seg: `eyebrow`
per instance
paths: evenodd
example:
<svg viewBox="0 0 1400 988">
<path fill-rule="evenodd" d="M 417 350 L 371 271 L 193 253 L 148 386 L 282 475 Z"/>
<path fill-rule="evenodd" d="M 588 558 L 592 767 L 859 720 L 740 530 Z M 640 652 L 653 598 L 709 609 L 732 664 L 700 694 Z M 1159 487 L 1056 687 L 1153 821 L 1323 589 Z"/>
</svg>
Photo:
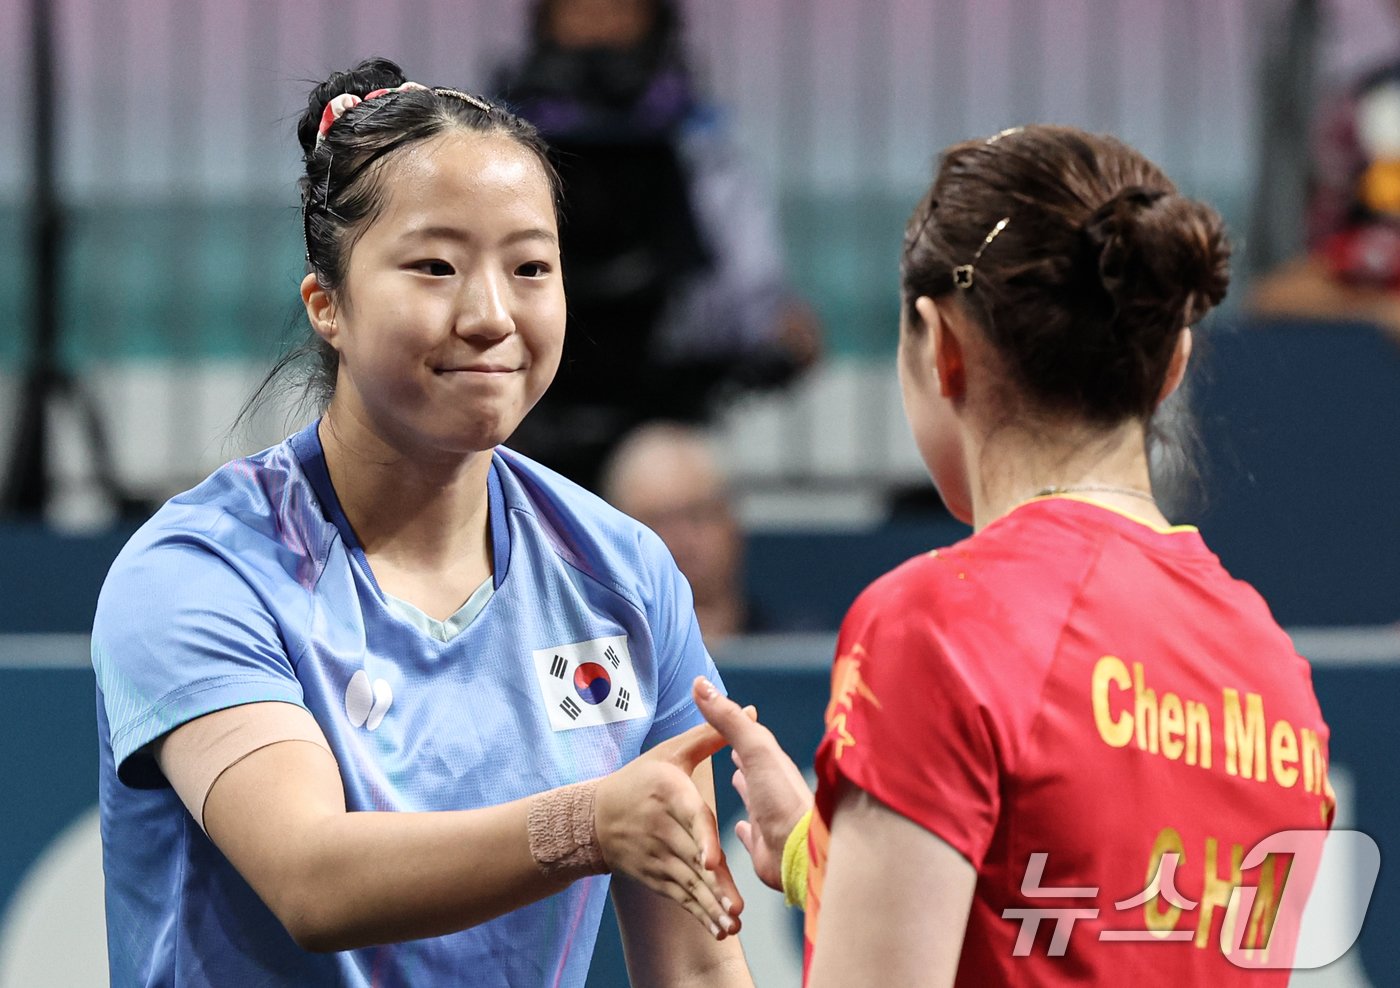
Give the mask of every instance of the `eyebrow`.
<svg viewBox="0 0 1400 988">
<path fill-rule="evenodd" d="M 410 230 L 403 235 L 402 240 L 445 239 L 465 243 L 471 243 L 475 238 L 465 230 L 448 226 L 429 226 Z M 513 232 L 501 240 L 501 245 L 506 246 L 525 241 L 542 240 L 557 245 L 558 237 L 554 232 L 542 227 L 521 229 Z"/>
</svg>

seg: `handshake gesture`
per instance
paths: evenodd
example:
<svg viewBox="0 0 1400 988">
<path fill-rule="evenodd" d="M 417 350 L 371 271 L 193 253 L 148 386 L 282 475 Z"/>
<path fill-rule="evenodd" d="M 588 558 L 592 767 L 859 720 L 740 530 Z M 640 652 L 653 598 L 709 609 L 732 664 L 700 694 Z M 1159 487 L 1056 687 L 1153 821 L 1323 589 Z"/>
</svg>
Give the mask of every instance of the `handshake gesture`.
<svg viewBox="0 0 1400 988">
<path fill-rule="evenodd" d="M 737 834 L 750 854 L 757 877 L 774 889 L 782 889 L 781 867 L 784 844 L 803 815 L 812 807 L 813 796 L 796 764 L 785 754 L 770 731 L 757 722 L 755 708 L 741 708 L 702 677 L 693 686 L 694 700 L 707 722 L 661 744 L 600 781 L 595 796 L 595 823 L 599 847 L 610 870 L 623 873 L 683 906 L 719 940 L 738 932 L 743 903 L 722 851 L 715 817 L 692 777 L 702 762 L 727 745 L 732 746 L 736 769 L 732 781 L 746 807 L 748 819 L 737 824 Z"/>
</svg>

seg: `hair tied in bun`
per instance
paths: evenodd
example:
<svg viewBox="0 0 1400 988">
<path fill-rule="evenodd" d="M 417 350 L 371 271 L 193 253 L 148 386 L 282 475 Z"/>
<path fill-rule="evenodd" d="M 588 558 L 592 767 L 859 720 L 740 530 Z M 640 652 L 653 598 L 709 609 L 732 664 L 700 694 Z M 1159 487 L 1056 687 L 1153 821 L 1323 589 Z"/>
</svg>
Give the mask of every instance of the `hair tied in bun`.
<svg viewBox="0 0 1400 988">
<path fill-rule="evenodd" d="M 1112 305 L 1111 324 L 1123 308 L 1123 292 L 1129 287 L 1126 283 L 1136 246 L 1131 230 L 1137 215 L 1168 195 L 1167 191 L 1150 189 L 1142 186 L 1126 186 L 1105 202 L 1090 216 L 1083 229 L 1092 261 L 1097 269 L 1098 280 Z"/>
</svg>

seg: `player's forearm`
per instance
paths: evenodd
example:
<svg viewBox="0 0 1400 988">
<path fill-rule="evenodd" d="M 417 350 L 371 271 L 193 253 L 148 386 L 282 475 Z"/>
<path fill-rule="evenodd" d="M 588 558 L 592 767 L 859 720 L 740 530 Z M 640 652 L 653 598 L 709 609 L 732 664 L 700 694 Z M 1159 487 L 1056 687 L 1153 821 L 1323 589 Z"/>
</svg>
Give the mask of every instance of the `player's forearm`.
<svg viewBox="0 0 1400 988">
<path fill-rule="evenodd" d="M 562 889 L 571 876 L 566 873 L 548 877 L 530 852 L 529 813 L 534 797 L 483 809 L 431 813 L 346 812 L 343 790 L 329 751 L 311 744 L 287 743 L 264 747 L 224 770 L 211 789 L 202 814 L 208 835 L 300 944 L 310 950 L 332 950 L 439 935 L 469 927 Z"/>
<path fill-rule="evenodd" d="M 719 941 L 705 935 L 704 930 L 677 904 L 658 895 L 622 874 L 613 880 L 612 895 L 630 981 L 634 984 L 687 988 L 753 988 L 753 982 L 738 938 L 732 937 Z"/>
<path fill-rule="evenodd" d="M 664 985 L 668 988 L 754 988 L 754 982 L 746 961 L 741 952 L 736 949 L 735 956 L 728 957 L 713 964 L 702 966 L 677 974 L 668 980 L 647 981 L 632 974 L 632 964 L 628 963 L 629 977 L 633 984 L 651 984 Z"/>
<path fill-rule="evenodd" d="M 546 876 L 531 854 L 527 832 L 528 800 L 472 811 L 421 813 L 356 812 L 329 817 L 301 833 L 287 855 L 288 866 L 263 896 L 299 945 L 311 951 L 328 951 L 442 935 L 478 924 L 564 889 L 569 879 Z"/>
<path fill-rule="evenodd" d="M 424 813 L 346 812 L 344 792 L 333 757 L 324 747 L 302 743 L 271 743 L 230 766 L 216 779 L 203 805 L 203 823 L 211 839 L 304 948 L 330 950 L 439 935 L 469 927 L 561 890 L 572 880 L 608 867 L 633 876 L 677 903 L 718 936 L 733 931 L 741 898 L 718 854 L 713 814 L 697 789 L 692 773 L 702 771 L 708 785 L 708 757 L 719 737 L 707 728 L 696 728 L 666 742 L 594 784 L 580 783 L 491 808 Z"/>
</svg>

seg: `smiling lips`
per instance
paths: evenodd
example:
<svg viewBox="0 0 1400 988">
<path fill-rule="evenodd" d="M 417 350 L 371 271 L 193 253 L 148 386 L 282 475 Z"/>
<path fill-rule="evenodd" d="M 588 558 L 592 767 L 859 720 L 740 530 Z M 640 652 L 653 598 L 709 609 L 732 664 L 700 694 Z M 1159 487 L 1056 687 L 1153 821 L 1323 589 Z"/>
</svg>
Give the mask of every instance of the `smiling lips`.
<svg viewBox="0 0 1400 988">
<path fill-rule="evenodd" d="M 496 364 L 477 364 L 460 367 L 450 367 L 434 368 L 434 372 L 438 375 L 468 373 L 491 374 L 505 374 L 514 372 L 522 368 Z"/>
</svg>

